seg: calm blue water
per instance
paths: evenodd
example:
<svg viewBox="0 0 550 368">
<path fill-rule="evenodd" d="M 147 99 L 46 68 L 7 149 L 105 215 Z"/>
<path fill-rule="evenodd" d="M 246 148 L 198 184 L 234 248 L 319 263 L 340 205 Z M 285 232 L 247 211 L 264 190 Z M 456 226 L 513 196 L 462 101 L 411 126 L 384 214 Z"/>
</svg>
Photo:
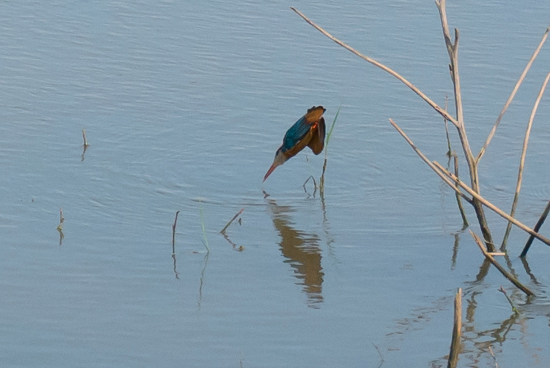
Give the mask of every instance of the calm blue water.
<svg viewBox="0 0 550 368">
<path fill-rule="evenodd" d="M 536 242 L 528 256 L 530 276 L 517 257 L 527 236 L 514 230 L 509 244 L 511 267 L 538 296 L 529 302 L 492 267 L 485 276 L 481 255 L 467 232 L 462 233 L 454 196 L 417 157 L 387 121 L 394 118 L 429 158 L 445 163 L 447 146 L 441 118 L 403 85 L 325 38 L 288 8 L 294 6 L 353 47 L 399 71 L 442 106 L 452 93 L 437 9 L 432 1 L 366 2 L 200 2 L 27 2 L 0 4 L 0 360 L 5 367 L 292 367 L 360 367 L 381 365 L 378 348 L 386 366 L 445 366 L 451 337 L 453 296 L 458 286 L 464 289 L 464 349 L 459 366 L 495 366 L 487 347 L 491 345 L 500 366 L 549 366 L 548 248 Z M 470 144 L 478 151 L 524 66 L 549 23 L 550 5 L 540 1 L 514 4 L 495 0 L 448 2 L 449 22 L 460 29 L 460 65 Z M 483 195 L 507 211 L 511 205 L 525 125 L 539 89 L 550 65 L 550 45 L 545 46 L 506 116 L 480 166 Z M 265 184 L 260 183 L 286 130 L 313 105 L 324 105 L 328 124 L 342 108 L 329 147 L 325 195 L 321 198 L 305 180 L 311 175 L 319 177 L 324 157 L 303 152 L 275 171 Z M 550 196 L 548 156 L 550 105 L 546 95 L 535 119 L 517 218 L 534 225 Z M 503 284 L 522 313 L 514 318 L 504 297 L 497 289 Z M 507 225 L 494 214 L 487 215 L 497 241 Z M 172 224 L 179 209 L 174 262 L 172 255 Z M 222 236 L 219 231 L 243 207 L 243 213 Z M 64 215 L 63 239 L 56 229 L 61 207 Z M 91 146 L 83 152 L 82 128 Z"/>
</svg>

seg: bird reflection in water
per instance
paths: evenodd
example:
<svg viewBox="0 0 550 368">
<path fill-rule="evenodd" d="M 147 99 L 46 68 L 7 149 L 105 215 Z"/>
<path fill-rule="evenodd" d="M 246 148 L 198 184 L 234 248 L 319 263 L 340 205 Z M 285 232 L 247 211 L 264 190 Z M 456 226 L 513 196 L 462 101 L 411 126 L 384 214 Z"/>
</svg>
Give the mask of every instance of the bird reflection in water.
<svg viewBox="0 0 550 368">
<path fill-rule="evenodd" d="M 303 289 L 307 295 L 308 299 L 308 306 L 315 308 L 319 308 L 319 304 L 323 301 L 322 293 L 323 273 L 321 262 L 322 257 L 319 245 L 320 239 L 316 234 L 310 234 L 297 230 L 293 227 L 289 213 L 294 212 L 291 206 L 279 206 L 274 200 L 266 198 L 268 206 L 272 213 L 272 221 L 281 238 L 280 245 L 281 252 L 286 259 L 284 262 L 290 264 L 294 271 L 295 277 L 299 280 L 298 284 L 303 285 Z"/>
</svg>

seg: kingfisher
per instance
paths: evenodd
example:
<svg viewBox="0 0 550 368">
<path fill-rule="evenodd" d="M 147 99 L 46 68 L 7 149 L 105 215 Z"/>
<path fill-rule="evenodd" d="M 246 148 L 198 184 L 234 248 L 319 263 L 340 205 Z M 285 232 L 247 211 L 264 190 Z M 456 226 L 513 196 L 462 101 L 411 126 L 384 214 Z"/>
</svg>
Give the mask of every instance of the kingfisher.
<svg viewBox="0 0 550 368">
<path fill-rule="evenodd" d="M 267 172 L 264 178 L 264 182 L 275 169 L 276 167 L 281 165 L 289 159 L 297 154 L 308 146 L 316 156 L 321 153 L 324 147 L 325 133 L 325 121 L 322 115 L 327 110 L 321 106 L 314 106 L 307 110 L 307 113 L 298 120 L 286 133 L 283 139 L 283 142 L 276 152 L 273 163 Z"/>
</svg>

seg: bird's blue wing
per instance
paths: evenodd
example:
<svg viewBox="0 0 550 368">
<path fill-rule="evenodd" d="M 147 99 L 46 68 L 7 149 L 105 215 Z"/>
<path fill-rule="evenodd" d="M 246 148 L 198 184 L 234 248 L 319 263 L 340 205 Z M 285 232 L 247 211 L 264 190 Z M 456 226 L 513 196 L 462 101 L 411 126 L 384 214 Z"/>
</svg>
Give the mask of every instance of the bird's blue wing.
<svg viewBox="0 0 550 368">
<path fill-rule="evenodd" d="M 280 149 L 284 152 L 289 150 L 297 145 L 299 141 L 303 139 L 307 134 L 311 126 L 311 125 L 307 123 L 305 116 L 303 116 L 287 131 L 283 139 L 283 143 Z"/>
</svg>

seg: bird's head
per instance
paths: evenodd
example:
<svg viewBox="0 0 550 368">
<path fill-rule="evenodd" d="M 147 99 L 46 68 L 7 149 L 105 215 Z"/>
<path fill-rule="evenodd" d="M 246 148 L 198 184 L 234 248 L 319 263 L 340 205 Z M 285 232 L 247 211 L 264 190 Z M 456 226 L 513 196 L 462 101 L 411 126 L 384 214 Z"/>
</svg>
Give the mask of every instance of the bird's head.
<svg viewBox="0 0 550 368">
<path fill-rule="evenodd" d="M 276 152 L 275 157 L 273 163 L 269 169 L 264 177 L 264 181 L 268 178 L 271 173 L 275 170 L 275 168 L 283 164 L 287 159 L 284 154 L 283 151 L 283 147 L 280 147 Z"/>
</svg>

